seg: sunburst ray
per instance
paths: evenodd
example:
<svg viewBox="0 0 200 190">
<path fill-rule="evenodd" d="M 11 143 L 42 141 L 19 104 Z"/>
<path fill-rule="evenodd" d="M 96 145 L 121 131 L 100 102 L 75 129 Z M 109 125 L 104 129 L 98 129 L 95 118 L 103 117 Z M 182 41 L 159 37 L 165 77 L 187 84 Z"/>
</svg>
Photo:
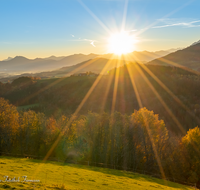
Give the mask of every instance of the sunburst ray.
<svg viewBox="0 0 200 190">
<path fill-rule="evenodd" d="M 151 130 L 150 132 L 148 121 L 145 118 L 145 116 L 143 112 L 142 114 L 145 121 L 145 124 L 148 134 L 150 138 L 151 144 L 152 142 L 153 149 L 155 156 L 157 162 L 161 173 L 163 179 L 165 179 L 165 174 L 162 166 L 161 161 L 158 155 L 155 145 L 154 141 L 151 134 Z M 127 66 L 127 67 L 131 81 L 134 89 L 137 100 L 140 108 L 143 108 L 143 105 L 139 94 L 138 89 L 134 80 L 132 71 L 131 70 L 130 65 Z"/>
<path fill-rule="evenodd" d="M 44 164 L 49 157 L 60 141 L 63 135 L 63 134 L 66 130 L 71 124 L 74 120 L 81 109 L 93 91 L 101 79 L 103 75 L 104 74 L 105 74 L 108 68 L 110 63 L 112 62 L 110 61 L 108 61 L 102 70 L 100 74 L 95 81 L 87 93 L 82 101 L 79 105 L 75 112 L 74 113 L 70 118 L 65 127 L 60 134 L 53 144 L 49 151 L 47 153 L 43 160 L 43 164 Z M 38 173 L 40 169 L 43 165 L 42 166 L 41 164 L 40 168 L 38 168 L 35 172 L 33 176 L 34 176 Z"/>
</svg>

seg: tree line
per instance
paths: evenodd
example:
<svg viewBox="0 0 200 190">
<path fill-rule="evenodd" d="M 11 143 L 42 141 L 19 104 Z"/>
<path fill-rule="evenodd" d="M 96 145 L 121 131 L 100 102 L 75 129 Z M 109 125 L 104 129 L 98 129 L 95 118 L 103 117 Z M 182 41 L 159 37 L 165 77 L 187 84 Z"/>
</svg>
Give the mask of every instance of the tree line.
<svg viewBox="0 0 200 190">
<path fill-rule="evenodd" d="M 60 118 L 48 117 L 42 113 L 31 111 L 18 111 L 17 108 L 4 99 L 0 97 L 0 153 L 10 153 L 22 155 L 33 155 L 44 158 L 45 156 L 54 157 L 64 161 L 87 161 L 104 164 L 113 167 L 119 166 L 123 169 L 140 170 L 159 173 L 164 177 L 169 177 L 184 181 L 200 184 L 200 153 L 199 149 L 200 145 L 200 129 L 197 127 L 189 130 L 185 136 L 175 135 L 167 129 L 163 120 L 159 119 L 159 115 L 149 110 L 144 107 L 130 114 L 123 114 L 119 112 L 108 113 L 104 112 L 100 113 L 89 112 L 83 115 L 71 115 L 71 117 L 67 117 L 63 115 Z"/>
</svg>

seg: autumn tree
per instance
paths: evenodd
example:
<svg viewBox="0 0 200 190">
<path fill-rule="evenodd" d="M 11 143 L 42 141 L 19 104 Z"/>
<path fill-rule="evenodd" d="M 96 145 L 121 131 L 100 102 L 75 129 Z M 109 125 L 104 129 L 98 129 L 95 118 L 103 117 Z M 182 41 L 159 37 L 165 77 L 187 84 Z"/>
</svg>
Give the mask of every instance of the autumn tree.
<svg viewBox="0 0 200 190">
<path fill-rule="evenodd" d="M 137 155 L 142 155 L 143 157 L 141 161 L 144 165 L 145 171 L 148 168 L 158 167 L 161 163 L 161 161 L 163 157 L 163 151 L 166 145 L 166 143 L 168 139 L 168 132 L 166 128 L 163 120 L 159 120 L 157 115 L 156 113 L 155 115 L 153 111 L 150 111 L 145 108 L 141 108 L 139 111 L 135 111 L 131 116 L 131 120 L 135 133 L 136 134 L 132 134 L 141 140 L 139 142 L 137 139 Z"/>
<path fill-rule="evenodd" d="M 18 124 L 19 114 L 15 106 L 11 105 L 8 101 L 3 99 L 4 98 L 0 98 L 0 153 L 3 151 L 8 152 L 12 151 L 12 150 L 14 147 L 14 142 L 16 138 L 17 131 L 19 126 Z"/>
<path fill-rule="evenodd" d="M 183 165 L 184 172 L 186 177 L 189 182 L 199 182 L 200 184 L 200 177 L 199 179 L 200 173 L 200 161 L 199 163 L 200 157 L 200 149 L 199 151 L 200 143 L 200 131 L 199 127 L 195 127 L 194 129 L 190 129 L 187 133 L 182 139 L 182 149 L 184 152 L 185 165 Z"/>
</svg>

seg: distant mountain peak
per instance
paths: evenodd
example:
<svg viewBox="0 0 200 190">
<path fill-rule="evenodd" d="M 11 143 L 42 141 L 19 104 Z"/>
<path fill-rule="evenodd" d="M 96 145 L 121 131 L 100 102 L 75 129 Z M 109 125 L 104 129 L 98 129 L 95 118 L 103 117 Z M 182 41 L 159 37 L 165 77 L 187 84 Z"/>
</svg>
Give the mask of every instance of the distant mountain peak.
<svg viewBox="0 0 200 190">
<path fill-rule="evenodd" d="M 11 57 L 6 58 L 8 59 L 2 60 L 4 61 L 8 61 L 14 59 Z"/>
<path fill-rule="evenodd" d="M 99 56 L 97 54 L 91 53 L 87 55 L 91 56 Z"/>
<path fill-rule="evenodd" d="M 197 42 L 196 42 L 192 45 L 188 47 L 169 54 L 161 58 L 156 59 L 147 63 L 147 64 L 156 65 L 172 66 L 183 67 L 187 67 L 194 70 L 198 70 L 200 67 L 200 41 L 199 41 Z"/>
<path fill-rule="evenodd" d="M 22 56 L 17 56 L 12 59 L 8 61 L 11 62 L 17 62 L 15 61 L 20 62 L 24 62 L 31 61 L 27 58 Z"/>
<path fill-rule="evenodd" d="M 199 44 L 200 44 L 200 40 L 196 42 L 195 42 L 190 46 L 193 46 Z"/>
<path fill-rule="evenodd" d="M 48 59 L 57 59 L 60 58 L 53 55 L 52 56 L 45 58 Z M 63 55 L 63 57 L 64 57 L 64 56 Z"/>
<path fill-rule="evenodd" d="M 28 59 L 25 57 L 21 56 L 17 56 L 12 59 Z"/>
<path fill-rule="evenodd" d="M 45 59 L 40 58 L 37 58 L 33 59 L 33 61 L 43 61 Z"/>
<path fill-rule="evenodd" d="M 47 58 L 55 58 L 57 57 L 53 55 L 49 57 Z"/>
</svg>

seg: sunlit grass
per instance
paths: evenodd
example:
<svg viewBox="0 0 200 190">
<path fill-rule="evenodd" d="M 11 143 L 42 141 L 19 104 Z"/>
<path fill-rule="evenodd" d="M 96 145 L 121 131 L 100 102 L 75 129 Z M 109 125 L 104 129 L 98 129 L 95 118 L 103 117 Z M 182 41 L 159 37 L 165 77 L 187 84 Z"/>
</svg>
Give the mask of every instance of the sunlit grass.
<svg viewBox="0 0 200 190">
<path fill-rule="evenodd" d="M 41 161 L 37 160 L 17 158 L 5 157 L 0 157 L 0 179 L 3 180 L 3 176 L 7 175 L 11 177 L 28 176 L 28 179 L 34 179 L 41 180 L 41 183 L 0 183 L 0 189 L 60 189 L 137 189 L 141 190 L 168 189 L 176 190 L 181 189 L 188 190 L 192 188 L 171 182 L 159 179 L 153 178 L 149 176 L 128 172 L 122 171 L 103 168 L 83 166 L 81 165 L 66 164 L 54 162 L 47 162 L 42 166 L 42 170 L 33 177 L 34 172 L 37 168 L 41 166 Z"/>
</svg>

